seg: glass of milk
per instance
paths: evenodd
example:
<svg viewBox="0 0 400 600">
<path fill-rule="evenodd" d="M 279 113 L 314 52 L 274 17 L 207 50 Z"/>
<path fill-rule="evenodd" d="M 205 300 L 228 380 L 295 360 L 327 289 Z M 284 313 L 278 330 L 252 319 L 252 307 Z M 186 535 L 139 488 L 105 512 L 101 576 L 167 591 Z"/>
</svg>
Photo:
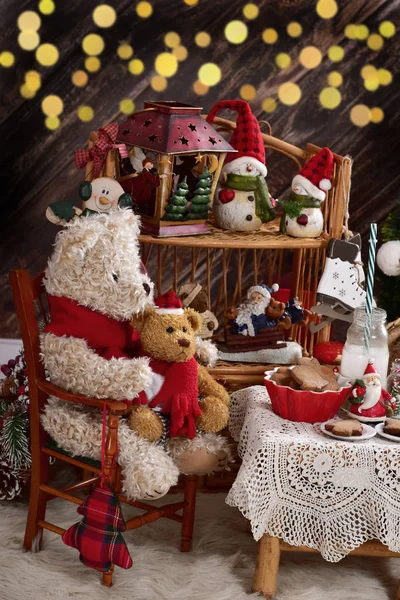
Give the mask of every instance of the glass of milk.
<svg viewBox="0 0 400 600">
<path fill-rule="evenodd" d="M 368 350 L 365 338 L 366 318 L 365 305 L 362 305 L 355 309 L 353 322 L 348 330 L 346 342 L 343 351 L 340 372 L 343 376 L 349 378 L 353 384 L 356 379 L 361 379 L 363 375 L 369 359 L 373 359 L 375 369 L 379 374 L 381 378 L 382 387 L 386 388 L 386 384 L 389 358 L 388 337 L 386 326 L 386 312 L 382 309 L 374 307 L 372 311 Z"/>
</svg>

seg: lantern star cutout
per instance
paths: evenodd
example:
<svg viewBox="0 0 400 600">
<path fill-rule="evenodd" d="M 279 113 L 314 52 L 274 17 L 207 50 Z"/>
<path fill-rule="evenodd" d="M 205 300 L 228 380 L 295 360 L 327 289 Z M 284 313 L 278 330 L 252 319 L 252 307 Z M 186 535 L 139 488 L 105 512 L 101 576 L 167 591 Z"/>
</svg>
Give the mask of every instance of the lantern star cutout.
<svg viewBox="0 0 400 600">
<path fill-rule="evenodd" d="M 212 143 L 214 145 L 218 142 L 215 140 L 216 139 L 210 136 L 209 139 L 210 143 Z"/>
<path fill-rule="evenodd" d="M 193 132 L 193 131 L 197 131 L 196 125 L 195 125 L 191 123 L 189 123 L 188 126 L 189 129 Z"/>
<path fill-rule="evenodd" d="M 188 147 L 188 141 L 190 140 L 186 139 L 183 135 L 178 139 L 180 140 L 182 145 L 187 145 Z"/>
<path fill-rule="evenodd" d="M 151 125 L 152 121 L 151 119 L 145 121 L 144 122 L 143 126 L 145 127 L 149 127 Z"/>
</svg>

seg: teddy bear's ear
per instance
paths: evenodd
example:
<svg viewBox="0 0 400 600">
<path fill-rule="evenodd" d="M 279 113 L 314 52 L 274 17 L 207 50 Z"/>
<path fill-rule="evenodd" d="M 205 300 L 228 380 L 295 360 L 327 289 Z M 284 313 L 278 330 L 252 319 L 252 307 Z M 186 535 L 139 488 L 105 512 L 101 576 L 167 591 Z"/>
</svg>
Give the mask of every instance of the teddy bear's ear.
<svg viewBox="0 0 400 600">
<path fill-rule="evenodd" d="M 78 264 L 84 262 L 87 251 L 91 249 L 95 245 L 99 238 L 99 232 L 93 229 L 85 230 L 77 230 L 72 230 L 73 235 L 69 236 L 68 242 L 63 245 L 62 252 L 60 258 L 60 262 L 69 263 L 74 263 Z"/>
<path fill-rule="evenodd" d="M 149 316 L 154 314 L 155 313 L 155 309 L 154 307 L 149 305 L 140 313 L 137 314 L 133 316 L 130 322 L 131 327 L 136 330 L 140 333 L 142 330 L 144 326 L 146 320 Z"/>
<path fill-rule="evenodd" d="M 184 313 L 192 328 L 195 333 L 201 329 L 202 321 L 200 314 L 192 309 L 189 308 L 184 310 Z"/>
</svg>

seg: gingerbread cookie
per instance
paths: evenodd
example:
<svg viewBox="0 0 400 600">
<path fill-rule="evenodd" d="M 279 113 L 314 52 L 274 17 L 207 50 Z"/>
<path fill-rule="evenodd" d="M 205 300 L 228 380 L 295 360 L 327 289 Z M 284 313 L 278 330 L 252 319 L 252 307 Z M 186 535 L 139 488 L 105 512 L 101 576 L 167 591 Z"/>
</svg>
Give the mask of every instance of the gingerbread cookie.
<svg viewBox="0 0 400 600">
<path fill-rule="evenodd" d="M 294 379 L 292 375 L 292 369 L 288 367 L 279 367 L 279 369 L 271 376 L 270 380 L 275 382 L 277 385 L 290 387 L 294 389 L 300 389 L 299 385 Z"/>
<path fill-rule="evenodd" d="M 338 421 L 331 423 L 327 423 L 324 428 L 335 435 L 344 437 L 361 436 L 363 432 L 363 428 L 362 424 L 358 421 L 353 419 L 345 419 L 347 420 Z"/>
<path fill-rule="evenodd" d="M 328 390 L 337 391 L 341 388 L 337 382 L 336 374 L 335 373 L 330 367 L 321 365 L 320 368 L 320 372 L 323 378 L 327 380 L 328 380 L 328 386 L 324 389 Z"/>
<path fill-rule="evenodd" d="M 317 369 L 315 365 L 309 365 L 301 364 L 303 365 L 298 365 L 293 368 L 292 373 L 294 379 L 299 384 L 301 389 L 309 391 L 323 391 L 329 384 L 328 380 L 323 377 L 320 372 L 318 367 Z"/>
<path fill-rule="evenodd" d="M 400 437 L 400 420 L 396 419 L 389 419 L 391 418 L 387 419 L 386 420 L 384 424 L 383 429 L 384 432 L 397 437 Z"/>
</svg>

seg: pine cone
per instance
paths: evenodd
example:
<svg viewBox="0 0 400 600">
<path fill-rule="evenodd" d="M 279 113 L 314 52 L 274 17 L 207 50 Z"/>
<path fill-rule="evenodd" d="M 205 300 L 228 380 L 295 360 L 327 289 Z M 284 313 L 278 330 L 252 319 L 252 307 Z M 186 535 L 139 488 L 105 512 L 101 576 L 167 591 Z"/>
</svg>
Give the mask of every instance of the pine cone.
<svg viewBox="0 0 400 600">
<path fill-rule="evenodd" d="M 17 398 L 17 387 L 16 382 L 14 377 L 12 375 L 4 379 L 0 380 L 0 398 L 7 399 L 5 400 Z"/>
<path fill-rule="evenodd" d="M 21 481 L 18 474 L 14 471 L 6 461 L 0 460 L 0 500 L 12 500 L 17 497 L 18 497 L 21 492 L 22 488 Z"/>
</svg>

